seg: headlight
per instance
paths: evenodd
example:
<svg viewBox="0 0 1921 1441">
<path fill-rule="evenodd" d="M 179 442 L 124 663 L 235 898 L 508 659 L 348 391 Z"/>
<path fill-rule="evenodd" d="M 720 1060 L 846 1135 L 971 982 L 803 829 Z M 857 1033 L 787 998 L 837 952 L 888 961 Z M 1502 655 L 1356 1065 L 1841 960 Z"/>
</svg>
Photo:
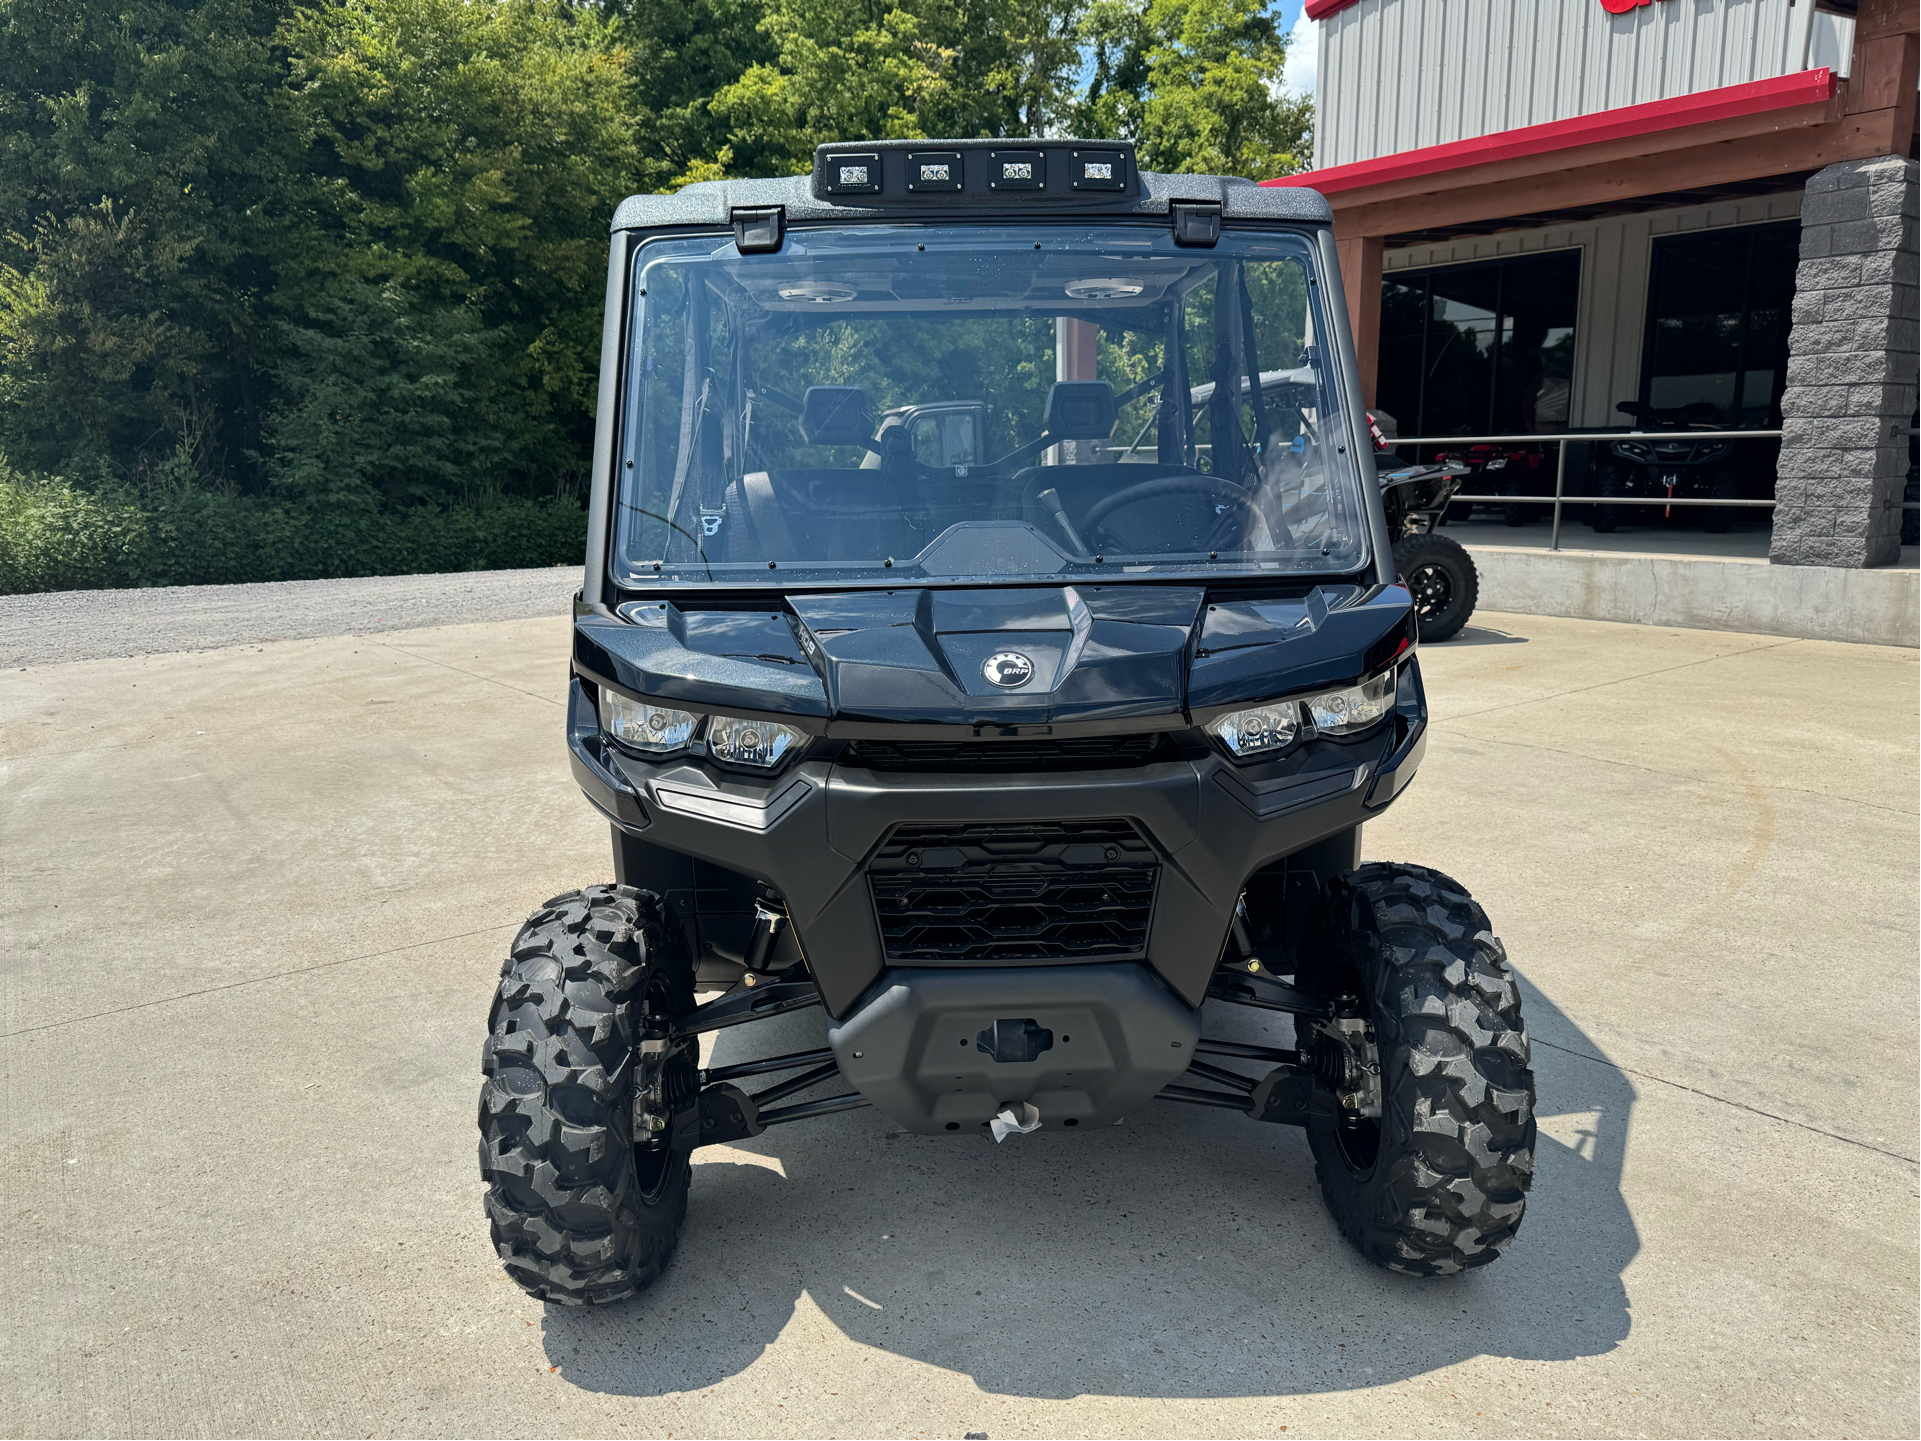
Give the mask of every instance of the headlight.
<svg viewBox="0 0 1921 1441">
<path fill-rule="evenodd" d="M 1366 728 L 1386 714 L 1394 705 L 1394 673 L 1390 671 L 1360 685 L 1311 697 L 1305 701 L 1311 721 L 1318 732 L 1330 735 L 1350 734 Z"/>
<path fill-rule="evenodd" d="M 686 711 L 655 706 L 602 687 L 599 693 L 599 710 L 603 731 L 622 744 L 648 753 L 663 754 L 679 750 L 687 745 L 699 720 L 699 716 Z"/>
<path fill-rule="evenodd" d="M 805 735 L 792 727 L 775 722 L 720 716 L 710 718 L 706 736 L 709 755 L 726 762 L 763 768 L 773 768 L 804 743 Z"/>
<path fill-rule="evenodd" d="M 1245 757 L 1281 749 L 1292 743 L 1300 731 L 1298 702 L 1288 701 L 1235 712 L 1222 716 L 1213 723 L 1212 729 L 1229 751 L 1236 757 Z"/>
</svg>

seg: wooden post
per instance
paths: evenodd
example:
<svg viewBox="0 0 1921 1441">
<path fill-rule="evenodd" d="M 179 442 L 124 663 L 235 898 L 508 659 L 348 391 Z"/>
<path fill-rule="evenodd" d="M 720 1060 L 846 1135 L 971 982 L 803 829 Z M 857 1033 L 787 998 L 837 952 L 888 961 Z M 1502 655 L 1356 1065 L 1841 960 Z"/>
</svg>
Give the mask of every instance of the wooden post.
<svg viewBox="0 0 1921 1441">
<path fill-rule="evenodd" d="M 1370 407 L 1376 404 L 1380 341 L 1382 280 L 1384 237 L 1363 235 L 1338 238 L 1336 244 L 1365 403 Z"/>
</svg>

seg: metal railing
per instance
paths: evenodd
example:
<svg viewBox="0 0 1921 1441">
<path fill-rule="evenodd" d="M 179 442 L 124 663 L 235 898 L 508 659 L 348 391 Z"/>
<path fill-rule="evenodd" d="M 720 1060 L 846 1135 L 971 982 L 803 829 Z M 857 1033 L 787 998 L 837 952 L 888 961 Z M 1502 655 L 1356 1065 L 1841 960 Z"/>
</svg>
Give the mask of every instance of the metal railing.
<svg viewBox="0 0 1921 1441">
<path fill-rule="evenodd" d="M 1557 450 L 1553 496 L 1491 495 L 1459 494 L 1450 498 L 1450 503 L 1525 504 L 1553 506 L 1550 550 L 1560 550 L 1564 504 L 1692 506 L 1739 508 L 1774 508 L 1775 500 L 1707 499 L 1615 496 L 1566 496 L 1567 446 L 1579 442 L 1616 442 L 1632 440 L 1672 443 L 1679 441 L 1727 439 L 1780 439 L 1784 432 L 1779 429 L 1757 430 L 1626 432 L 1621 431 L 1416 438 L 1387 437 L 1389 447 L 1421 446 L 1452 450 L 1487 444 L 1556 444 Z"/>
</svg>

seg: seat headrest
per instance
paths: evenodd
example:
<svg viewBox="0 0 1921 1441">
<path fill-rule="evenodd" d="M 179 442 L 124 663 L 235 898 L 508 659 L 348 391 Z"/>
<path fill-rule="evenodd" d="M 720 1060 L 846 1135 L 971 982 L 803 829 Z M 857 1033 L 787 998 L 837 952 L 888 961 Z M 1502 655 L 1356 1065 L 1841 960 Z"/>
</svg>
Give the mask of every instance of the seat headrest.
<svg viewBox="0 0 1921 1441">
<path fill-rule="evenodd" d="M 1102 440 L 1110 435 L 1118 419 L 1118 409 L 1112 388 L 1106 381 L 1058 381 L 1051 386 L 1043 418 L 1043 428 L 1051 439 Z"/>
<path fill-rule="evenodd" d="M 812 445 L 865 445 L 872 433 L 872 410 L 864 390 L 857 386 L 815 385 L 805 391 L 799 423 L 804 438 Z"/>
</svg>

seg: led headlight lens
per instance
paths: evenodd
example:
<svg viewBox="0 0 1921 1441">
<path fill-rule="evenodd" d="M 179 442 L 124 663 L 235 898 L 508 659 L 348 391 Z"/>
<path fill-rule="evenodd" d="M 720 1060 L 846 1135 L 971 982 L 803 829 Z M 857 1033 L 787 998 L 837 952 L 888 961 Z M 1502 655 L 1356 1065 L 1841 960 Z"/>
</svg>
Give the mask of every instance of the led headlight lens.
<svg viewBox="0 0 1921 1441">
<path fill-rule="evenodd" d="M 1235 712 L 1222 716 L 1213 723 L 1212 729 L 1229 751 L 1236 757 L 1246 757 L 1282 749 L 1293 742 L 1300 730 L 1298 703 L 1290 701 Z"/>
<path fill-rule="evenodd" d="M 708 751 L 714 757 L 726 762 L 763 768 L 774 768 L 801 746 L 805 738 L 802 732 L 781 723 L 721 716 L 711 717 L 706 735 Z"/>
<path fill-rule="evenodd" d="M 636 700 L 603 687 L 599 694 L 600 719 L 604 732 L 624 745 L 650 753 L 663 754 L 679 750 L 687 745 L 699 720 L 698 716 L 687 711 L 660 707 Z"/>
<path fill-rule="evenodd" d="M 1305 703 L 1313 725 L 1321 734 L 1340 735 L 1360 731 L 1376 722 L 1392 708 L 1395 701 L 1393 674 L 1392 670 L 1358 686 L 1325 693 L 1308 698 Z"/>
</svg>

